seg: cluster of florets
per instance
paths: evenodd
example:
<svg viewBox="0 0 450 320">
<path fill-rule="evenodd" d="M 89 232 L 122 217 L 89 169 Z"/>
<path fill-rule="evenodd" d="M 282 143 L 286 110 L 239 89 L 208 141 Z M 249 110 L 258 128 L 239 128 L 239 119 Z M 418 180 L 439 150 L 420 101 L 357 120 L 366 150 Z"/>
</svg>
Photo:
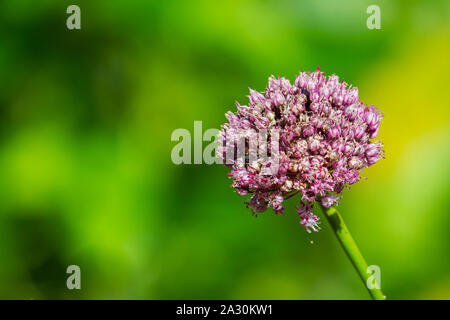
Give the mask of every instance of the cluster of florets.
<svg viewBox="0 0 450 320">
<path fill-rule="evenodd" d="M 253 194 L 247 205 L 255 213 L 263 212 L 270 206 L 276 213 L 283 214 L 283 201 L 299 193 L 300 202 L 297 208 L 301 223 L 308 232 L 319 230 L 318 219 L 312 212 L 314 201 L 320 201 L 325 208 L 336 204 L 343 189 L 359 181 L 361 169 L 372 165 L 384 156 L 381 143 L 369 141 L 377 136 L 382 114 L 373 106 L 366 106 L 359 100 L 357 88 L 349 86 L 335 75 L 328 77 L 318 70 L 311 73 L 300 72 L 293 84 L 284 78 L 270 77 L 266 91 L 262 94 L 250 89 L 249 102 L 246 106 L 237 103 L 237 113 L 227 112 L 228 123 L 223 124 L 218 137 L 223 141 L 218 153 L 232 170 L 229 174 L 233 180 L 233 186 L 239 195 Z M 263 173 L 263 169 L 274 165 L 273 158 L 260 158 L 250 161 L 248 155 L 240 160 L 236 157 L 226 159 L 226 150 L 235 149 L 235 145 L 230 146 L 225 143 L 233 139 L 246 138 L 248 130 L 266 130 L 270 132 L 278 131 L 277 171 L 269 175 Z M 269 134 L 268 141 L 275 138 Z"/>
</svg>

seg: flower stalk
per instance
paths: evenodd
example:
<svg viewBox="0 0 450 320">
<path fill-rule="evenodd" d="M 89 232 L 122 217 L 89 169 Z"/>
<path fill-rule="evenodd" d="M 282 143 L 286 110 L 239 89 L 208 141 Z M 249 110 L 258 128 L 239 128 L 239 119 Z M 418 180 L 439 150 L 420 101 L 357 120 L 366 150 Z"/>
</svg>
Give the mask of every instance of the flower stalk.
<svg viewBox="0 0 450 320">
<path fill-rule="evenodd" d="M 322 205 L 320 206 L 327 220 L 331 226 L 334 232 L 346 254 L 355 268 L 364 285 L 368 290 L 373 300 L 385 300 L 386 298 L 381 289 L 374 288 L 370 289 L 367 284 L 370 274 L 367 273 L 368 266 L 356 243 L 350 233 L 337 209 L 334 207 L 327 208 Z"/>
</svg>

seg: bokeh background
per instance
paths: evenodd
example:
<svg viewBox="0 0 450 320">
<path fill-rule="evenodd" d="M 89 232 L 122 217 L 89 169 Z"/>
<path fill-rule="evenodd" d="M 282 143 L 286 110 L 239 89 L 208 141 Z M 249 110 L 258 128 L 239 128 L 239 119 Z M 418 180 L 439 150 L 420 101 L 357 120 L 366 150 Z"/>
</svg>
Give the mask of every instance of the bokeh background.
<svg viewBox="0 0 450 320">
<path fill-rule="evenodd" d="M 449 102 L 450 42 L 450 1 L 345 1 L 323 0 L 297 1 L 198 1 L 100 0 L 96 1 L 4 0 L 0 1 L 0 299 L 365 299 L 370 298 L 325 220 L 319 233 L 308 235 L 299 224 L 291 198 L 285 217 L 268 212 L 253 217 L 243 203 L 245 199 L 232 192 L 225 167 L 218 165 L 176 165 L 171 162 L 171 133 L 179 127 L 193 131 L 193 120 L 202 120 L 204 130 L 221 126 L 226 110 L 235 110 L 234 101 L 246 102 L 249 86 L 262 92 L 271 74 L 293 79 L 299 71 L 319 68 L 328 74 L 335 73 L 360 89 L 361 100 L 376 105 L 385 114 L 379 137 L 385 144 L 386 158 L 364 172 L 367 178 L 345 192 L 339 208 L 367 260 L 381 268 L 381 285 L 389 299 L 450 299 L 450 106 Z M 80 5 L 82 30 L 66 29 L 66 7 L 71 4 Z M 81 290 L 66 289 L 66 268 L 73 263 L 81 267 Z M 381 7 L 381 30 L 368 30 L 366 8 L 373 3 Z"/>
</svg>

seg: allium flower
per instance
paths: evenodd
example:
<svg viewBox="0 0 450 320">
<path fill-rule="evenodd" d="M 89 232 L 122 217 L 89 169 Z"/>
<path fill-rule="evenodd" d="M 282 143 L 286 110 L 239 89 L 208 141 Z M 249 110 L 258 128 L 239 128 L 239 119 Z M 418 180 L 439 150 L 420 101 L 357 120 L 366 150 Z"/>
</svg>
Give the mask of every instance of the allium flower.
<svg viewBox="0 0 450 320">
<path fill-rule="evenodd" d="M 254 213 L 262 212 L 271 207 L 275 213 L 283 213 L 283 200 L 298 194 L 300 203 L 297 208 L 301 223 L 308 232 L 319 230 L 318 219 L 312 212 L 314 202 L 319 201 L 327 208 L 337 203 L 338 198 L 344 188 L 359 181 L 361 170 L 375 163 L 385 156 L 380 141 L 370 142 L 378 135 L 378 128 L 383 115 L 373 106 L 366 106 L 359 100 L 357 87 L 349 86 L 335 75 L 327 77 L 318 70 L 311 73 L 300 72 L 292 85 L 287 79 L 270 77 L 265 93 L 259 93 L 250 89 L 249 101 L 248 105 L 237 104 L 237 113 L 227 112 L 228 123 L 223 124 L 219 136 L 222 142 L 219 152 L 225 164 L 231 168 L 232 185 L 240 196 L 252 195 L 247 205 Z M 263 169 L 274 166 L 273 160 L 249 155 L 250 145 L 254 139 L 248 133 L 252 131 L 278 132 L 278 147 L 276 151 L 277 171 L 267 176 Z M 239 141 L 240 138 L 245 140 L 245 154 L 229 156 L 229 152 L 239 149 L 234 142 L 231 146 L 228 141 Z M 275 137 L 272 133 L 267 136 L 269 142 L 274 142 Z"/>
</svg>

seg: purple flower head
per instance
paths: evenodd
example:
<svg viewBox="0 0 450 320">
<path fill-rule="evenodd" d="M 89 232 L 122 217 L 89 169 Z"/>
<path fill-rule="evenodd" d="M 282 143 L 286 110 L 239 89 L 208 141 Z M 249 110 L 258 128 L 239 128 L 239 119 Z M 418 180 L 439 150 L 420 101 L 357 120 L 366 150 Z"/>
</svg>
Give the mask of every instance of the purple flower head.
<svg viewBox="0 0 450 320">
<path fill-rule="evenodd" d="M 318 70 L 314 72 L 301 72 L 292 84 L 285 78 L 270 77 L 266 91 L 262 93 L 250 89 L 248 106 L 237 103 L 237 113 L 227 112 L 226 117 L 228 122 L 222 125 L 219 135 L 222 143 L 218 151 L 225 164 L 231 168 L 230 176 L 233 180 L 232 185 L 240 196 L 252 195 L 247 205 L 254 213 L 262 212 L 271 207 L 275 213 L 284 213 L 283 201 L 297 195 L 300 203 L 297 208 L 301 223 L 308 232 L 319 230 L 318 219 L 312 212 L 314 203 L 319 200 L 323 206 L 329 207 L 338 203 L 339 196 L 344 188 L 359 181 L 361 169 L 372 165 L 384 157 L 383 146 L 380 141 L 370 141 L 377 136 L 382 114 L 373 106 L 365 106 L 359 99 L 357 88 L 349 86 L 335 75 L 327 77 Z M 254 135 L 263 131 L 264 135 Z M 254 146 L 259 147 L 255 152 Z"/>
</svg>

